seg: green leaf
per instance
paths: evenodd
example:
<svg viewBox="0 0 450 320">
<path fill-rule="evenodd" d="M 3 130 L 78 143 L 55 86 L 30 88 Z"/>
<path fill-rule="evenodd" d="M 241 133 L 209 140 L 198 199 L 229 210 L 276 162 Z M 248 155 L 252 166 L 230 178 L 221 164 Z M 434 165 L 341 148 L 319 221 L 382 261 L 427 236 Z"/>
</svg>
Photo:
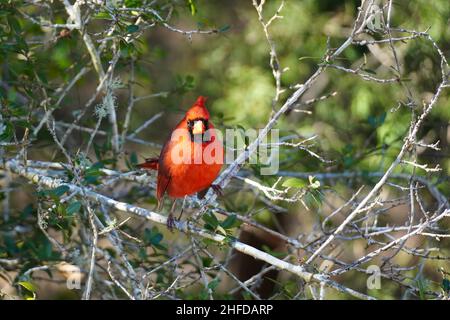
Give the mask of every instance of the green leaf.
<svg viewBox="0 0 450 320">
<path fill-rule="evenodd" d="M 164 236 L 160 233 L 155 234 L 152 238 L 151 241 L 152 246 L 153 245 L 156 245 L 160 243 L 162 241 L 163 237 Z"/>
<path fill-rule="evenodd" d="M 323 203 L 324 197 L 323 193 L 316 189 L 310 189 L 308 193 L 306 195 L 304 199 L 306 204 L 309 206 L 312 206 L 321 207 Z"/>
<path fill-rule="evenodd" d="M 282 186 L 285 187 L 302 188 L 306 187 L 308 185 L 305 180 L 297 178 L 290 178 L 283 182 Z"/>
<path fill-rule="evenodd" d="M 97 178 L 102 175 L 102 172 L 99 170 L 104 167 L 104 164 L 101 162 L 97 162 L 85 170 L 85 177 L 84 179 L 86 183 L 90 184 L 94 184 L 98 182 L 98 180 Z"/>
<path fill-rule="evenodd" d="M 428 282 L 426 279 L 420 278 L 416 281 L 417 288 L 419 289 L 419 296 L 421 300 L 426 300 L 426 291 L 428 286 Z"/>
<path fill-rule="evenodd" d="M 175 80 L 176 82 L 176 91 L 182 94 L 191 90 L 195 88 L 195 79 L 192 75 L 188 75 L 183 78 L 183 77 L 178 75 Z"/>
<path fill-rule="evenodd" d="M 201 300 L 207 300 L 209 295 L 208 291 L 206 289 L 202 289 L 200 293 L 199 294 L 198 299 Z"/>
<path fill-rule="evenodd" d="M 220 282 L 220 279 L 216 279 L 212 280 L 211 282 L 209 282 L 207 287 L 211 290 L 214 291 L 216 289 Z"/>
<path fill-rule="evenodd" d="M 12 15 L 8 15 L 7 18 L 9 26 L 14 30 L 14 32 L 18 34 L 19 33 L 23 30 L 22 29 L 18 20 Z"/>
<path fill-rule="evenodd" d="M 36 298 L 36 293 L 35 293 L 37 289 L 36 288 L 31 282 L 26 281 L 25 281 L 18 282 L 19 285 L 27 290 L 28 291 L 24 293 L 24 296 L 25 300 L 35 300 Z"/>
<path fill-rule="evenodd" d="M 70 203 L 66 210 L 66 212 L 68 215 L 72 215 L 76 213 L 80 210 L 81 206 L 81 202 L 79 201 L 75 201 Z"/>
<path fill-rule="evenodd" d="M 10 122 L 2 122 L 4 123 L 0 123 L 0 141 L 10 141 L 13 136 L 14 129 L 12 123 Z"/>
<path fill-rule="evenodd" d="M 59 203 L 57 207 L 57 213 L 61 216 L 65 216 L 66 214 L 66 210 L 65 206 L 61 203 Z"/>
<path fill-rule="evenodd" d="M 347 168 L 351 167 L 351 166 L 354 162 L 354 161 L 353 157 L 347 156 L 345 156 L 344 159 L 344 164 L 345 168 Z"/>
<path fill-rule="evenodd" d="M 209 229 L 214 231 L 219 225 L 219 221 L 213 213 L 209 212 L 210 213 L 207 213 L 202 216 L 202 221 L 203 219 L 206 223 L 205 227 Z"/>
<path fill-rule="evenodd" d="M 217 31 L 220 33 L 227 32 L 231 27 L 230 25 L 226 25 L 222 27 Z"/>
<path fill-rule="evenodd" d="M 223 239 L 223 243 L 228 244 L 226 245 L 232 246 L 237 240 L 236 238 L 230 235 L 226 235 L 224 241 Z"/>
<path fill-rule="evenodd" d="M 112 18 L 111 17 L 109 13 L 107 12 L 100 12 L 93 17 L 96 19 L 104 19 L 108 20 Z"/>
<path fill-rule="evenodd" d="M 353 145 L 351 144 L 346 144 L 344 148 L 342 149 L 342 153 L 345 154 L 349 154 L 353 153 L 354 149 L 355 149 Z"/>
<path fill-rule="evenodd" d="M 368 118 L 368 122 L 371 127 L 376 127 L 376 117 L 372 115 L 371 114 Z"/>
<path fill-rule="evenodd" d="M 374 70 L 368 69 L 363 68 L 362 70 L 370 74 L 375 75 L 376 75 L 376 72 Z"/>
<path fill-rule="evenodd" d="M 386 118 L 386 112 L 385 112 L 378 116 L 369 115 L 368 120 L 367 120 L 370 126 L 374 128 L 376 128 L 382 125 L 384 122 Z"/>
<path fill-rule="evenodd" d="M 192 16 L 194 16 L 196 14 L 197 10 L 196 5 L 194 0 L 187 0 L 187 5 L 189 8 L 191 12 Z"/>
<path fill-rule="evenodd" d="M 41 260 L 47 260 L 51 259 L 53 255 L 52 250 L 52 245 L 48 239 L 46 238 L 42 238 L 42 241 L 40 241 L 36 250 L 37 257 Z"/>
<path fill-rule="evenodd" d="M 27 281 L 21 281 L 19 282 L 18 283 L 18 284 L 29 291 L 33 293 L 37 291 L 37 289 L 31 282 Z"/>
<path fill-rule="evenodd" d="M 103 162 L 100 161 L 95 163 L 88 169 L 93 170 L 98 170 L 102 168 L 104 168 L 104 166 Z"/>
<path fill-rule="evenodd" d="M 34 211 L 33 206 L 30 202 L 21 212 L 20 215 L 20 219 L 24 220 L 32 215 Z"/>
<path fill-rule="evenodd" d="M 163 235 L 159 232 L 157 227 L 153 227 L 150 231 L 150 229 L 145 229 L 144 234 L 144 240 L 146 244 L 154 247 L 161 250 L 165 250 L 167 248 L 161 244 L 162 238 L 163 240 Z"/>
<path fill-rule="evenodd" d="M 287 256 L 287 253 L 283 252 L 281 252 L 273 251 L 269 246 L 265 245 L 262 246 L 263 251 L 264 251 L 273 256 L 279 258 L 283 258 Z"/>
<path fill-rule="evenodd" d="M 442 287 L 444 291 L 448 294 L 450 293 L 450 280 L 446 278 L 444 278 L 442 282 Z"/>
<path fill-rule="evenodd" d="M 50 194 L 55 197 L 59 198 L 71 189 L 66 185 L 62 185 L 50 190 Z"/>
<path fill-rule="evenodd" d="M 18 120 L 17 122 L 16 120 L 16 125 L 23 128 L 31 128 L 32 126 L 33 125 L 29 122 L 24 120 Z"/>
<path fill-rule="evenodd" d="M 384 112 L 379 116 L 378 120 L 379 118 L 379 125 L 383 124 L 386 118 L 387 114 L 388 113 Z"/>
<path fill-rule="evenodd" d="M 210 267 L 213 260 L 212 258 L 206 257 L 201 257 L 203 267 Z"/>
<path fill-rule="evenodd" d="M 136 152 L 132 152 L 130 156 L 130 163 L 135 166 L 135 164 L 136 166 L 138 161 Z"/>
<path fill-rule="evenodd" d="M 128 8 L 140 8 L 138 7 L 142 6 L 142 1 L 140 0 L 125 0 L 125 6 Z"/>
<path fill-rule="evenodd" d="M 128 25 L 127 28 L 127 33 L 134 33 L 138 31 L 139 31 L 139 26 L 137 25 Z"/>
<path fill-rule="evenodd" d="M 207 246 L 211 245 L 212 246 L 216 245 L 217 244 L 214 240 L 206 238 L 203 238 L 202 240 L 203 244 L 205 244 Z"/>
<path fill-rule="evenodd" d="M 229 229 L 233 227 L 237 219 L 237 216 L 234 214 L 233 214 L 229 216 L 222 222 L 219 224 L 225 229 Z"/>
</svg>

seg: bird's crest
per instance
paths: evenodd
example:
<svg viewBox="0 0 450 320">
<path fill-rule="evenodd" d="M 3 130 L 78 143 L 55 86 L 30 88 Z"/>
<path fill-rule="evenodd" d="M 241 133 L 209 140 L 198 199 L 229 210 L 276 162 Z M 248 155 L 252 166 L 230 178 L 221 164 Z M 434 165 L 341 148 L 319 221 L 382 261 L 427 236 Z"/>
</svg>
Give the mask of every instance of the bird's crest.
<svg viewBox="0 0 450 320">
<path fill-rule="evenodd" d="M 207 99 L 207 97 L 201 96 L 199 96 L 193 106 L 188 110 L 186 114 L 186 120 L 203 119 L 208 120 L 209 118 L 209 113 L 207 109 L 206 108 L 205 103 Z"/>
</svg>

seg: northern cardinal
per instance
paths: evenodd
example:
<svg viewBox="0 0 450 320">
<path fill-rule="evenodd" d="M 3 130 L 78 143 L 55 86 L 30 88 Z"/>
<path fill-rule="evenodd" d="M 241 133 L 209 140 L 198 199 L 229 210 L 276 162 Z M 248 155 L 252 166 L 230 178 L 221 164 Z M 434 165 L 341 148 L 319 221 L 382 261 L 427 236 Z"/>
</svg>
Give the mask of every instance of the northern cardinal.
<svg viewBox="0 0 450 320">
<path fill-rule="evenodd" d="M 180 198 L 197 193 L 202 198 L 218 175 L 222 167 L 223 161 L 223 146 L 212 123 L 209 120 L 210 115 L 205 106 L 206 98 L 200 95 L 194 104 L 186 113 L 184 117 L 173 130 L 170 138 L 164 145 L 158 158 L 154 158 L 146 159 L 146 162 L 138 165 L 141 169 L 158 170 L 156 195 L 158 202 L 158 208 L 160 208 L 162 203 L 162 199 L 165 193 L 174 198 Z M 171 209 L 167 222 L 167 226 L 172 230 L 174 221 Z M 220 188 L 212 186 L 215 192 L 220 192 Z"/>
</svg>

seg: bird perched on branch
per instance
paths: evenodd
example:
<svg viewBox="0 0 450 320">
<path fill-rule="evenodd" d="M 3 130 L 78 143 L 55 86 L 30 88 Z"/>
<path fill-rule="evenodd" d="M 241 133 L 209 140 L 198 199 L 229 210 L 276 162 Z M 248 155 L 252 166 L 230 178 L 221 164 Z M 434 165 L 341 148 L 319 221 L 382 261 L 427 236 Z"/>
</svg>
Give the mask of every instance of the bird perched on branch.
<svg viewBox="0 0 450 320">
<path fill-rule="evenodd" d="M 174 220 L 172 212 L 177 198 L 181 198 L 198 193 L 199 198 L 203 198 L 211 185 L 215 192 L 220 193 L 220 187 L 212 185 L 223 165 L 223 147 L 220 134 L 209 120 L 210 116 L 205 104 L 206 98 L 200 95 L 194 104 L 186 113 L 184 117 L 173 130 L 170 138 L 164 145 L 158 158 L 151 158 L 138 165 L 139 168 L 158 171 L 156 196 L 158 201 L 158 210 L 162 208 L 163 198 L 166 193 L 175 200 L 167 221 L 167 225 L 170 230 L 173 228 Z"/>
</svg>

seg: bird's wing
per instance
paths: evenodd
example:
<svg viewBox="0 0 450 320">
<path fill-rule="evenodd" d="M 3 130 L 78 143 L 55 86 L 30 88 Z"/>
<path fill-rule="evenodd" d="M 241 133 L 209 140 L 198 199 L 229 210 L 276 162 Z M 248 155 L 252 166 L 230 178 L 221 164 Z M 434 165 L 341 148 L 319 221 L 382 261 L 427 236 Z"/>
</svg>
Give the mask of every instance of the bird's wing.
<svg viewBox="0 0 450 320">
<path fill-rule="evenodd" d="M 159 200 L 163 197 L 167 190 L 169 186 L 171 179 L 171 174 L 170 163 L 168 163 L 168 157 L 172 142 L 169 139 L 164 145 L 161 151 L 160 156 L 158 160 L 158 166 L 157 189 L 157 199 Z"/>
<path fill-rule="evenodd" d="M 159 171 L 158 173 L 157 184 L 157 197 L 158 201 L 163 197 L 167 190 L 169 186 L 171 179 L 170 175 L 168 175 L 163 172 Z"/>
</svg>

